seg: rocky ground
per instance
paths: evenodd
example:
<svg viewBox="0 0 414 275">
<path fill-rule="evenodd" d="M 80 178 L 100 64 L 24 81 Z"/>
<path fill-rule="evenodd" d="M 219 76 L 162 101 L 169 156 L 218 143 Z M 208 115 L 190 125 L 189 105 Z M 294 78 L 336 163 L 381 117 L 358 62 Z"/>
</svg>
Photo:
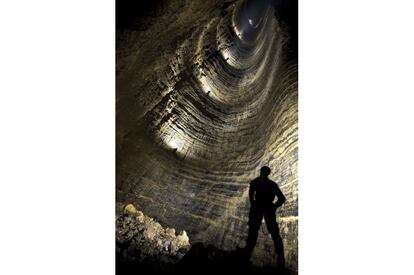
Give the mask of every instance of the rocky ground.
<svg viewBox="0 0 414 275">
<path fill-rule="evenodd" d="M 140 211 L 135 208 L 131 203 L 125 206 L 118 205 L 118 211 L 116 219 L 116 263 L 117 275 L 133 274 L 136 275 L 158 274 L 173 275 L 196 274 L 238 274 L 242 275 L 259 274 L 283 274 L 273 267 L 258 267 L 251 264 L 241 250 L 231 251 L 225 251 L 210 245 L 206 246 L 201 243 L 196 243 L 191 246 L 187 235 L 185 231 L 176 233 L 174 228 L 165 228 L 152 218 L 146 216 Z"/>
<path fill-rule="evenodd" d="M 168 270 L 180 260 L 190 248 L 189 238 L 184 230 L 177 235 L 174 228 L 164 228 L 154 219 L 144 215 L 143 212 L 137 210 L 131 203 L 124 207 L 122 212 L 117 214 L 116 223 L 116 239 L 117 263 L 124 267 L 131 266 L 139 267 L 142 271 L 143 268 L 155 271 L 164 271 Z"/>
</svg>

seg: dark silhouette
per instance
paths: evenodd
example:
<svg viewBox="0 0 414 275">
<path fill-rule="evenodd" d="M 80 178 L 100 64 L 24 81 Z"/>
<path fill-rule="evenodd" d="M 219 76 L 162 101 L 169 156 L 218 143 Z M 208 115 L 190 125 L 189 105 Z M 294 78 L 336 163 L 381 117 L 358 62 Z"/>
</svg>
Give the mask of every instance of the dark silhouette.
<svg viewBox="0 0 414 275">
<path fill-rule="evenodd" d="M 116 274 L 121 275 L 194 275 L 257 275 L 280 275 L 276 268 L 269 266 L 256 266 L 247 261 L 241 251 L 226 251 L 211 245 L 205 245 L 202 243 L 194 243 L 191 248 L 178 263 L 172 263 L 163 261 L 161 255 L 157 255 L 144 261 L 138 262 L 132 262 L 123 258 L 121 250 L 117 252 L 116 263 Z"/>
<path fill-rule="evenodd" d="M 251 206 L 249 216 L 249 229 L 246 246 L 244 249 L 247 257 L 249 258 L 255 246 L 258 237 L 258 233 L 264 216 L 267 228 L 273 239 L 275 251 L 277 255 L 277 268 L 281 271 L 285 271 L 285 263 L 283 242 L 279 234 L 279 228 L 276 219 L 276 209 L 282 205 L 286 201 L 285 197 L 275 182 L 274 182 L 268 178 L 271 171 L 269 167 L 263 166 L 260 171 L 260 177 L 256 178 L 250 183 L 249 196 Z M 276 196 L 277 198 L 276 204 L 273 202 Z"/>
<path fill-rule="evenodd" d="M 178 263 L 173 263 L 163 260 L 163 255 L 156 255 L 143 261 L 130 261 L 122 257 L 122 248 L 117 245 L 118 251 L 116 257 L 116 275 L 122 275 L 205 275 L 266 275 L 297 274 L 289 271 L 279 272 L 274 266 L 256 266 L 246 260 L 243 251 L 239 250 L 233 251 L 226 251 L 211 245 L 205 245 L 202 243 L 194 243 L 191 248 Z"/>
<path fill-rule="evenodd" d="M 285 264 L 283 243 L 280 235 L 275 213 L 277 208 L 281 206 L 286 200 L 276 183 L 272 181 L 268 178 L 270 171 L 269 167 L 265 166 L 261 168 L 261 175 L 250 183 L 249 195 L 251 206 L 249 217 L 249 231 L 247 240 L 247 244 L 245 248 L 238 248 L 234 251 L 226 251 L 211 245 L 205 245 L 202 243 L 193 243 L 190 250 L 183 255 L 181 259 L 175 259 L 174 256 L 169 257 L 168 254 L 155 254 L 139 260 L 124 257 L 124 252 L 129 250 L 134 243 L 131 239 L 127 243 L 116 242 L 117 251 L 116 258 L 116 274 L 121 275 L 151 274 L 166 275 L 190 275 L 194 274 L 233 275 L 279 275 L 296 274 L 286 269 Z M 276 268 L 271 266 L 255 266 L 249 261 L 251 253 L 255 246 L 263 217 L 265 218 L 267 228 L 273 239 L 276 253 L 277 253 L 277 264 Z M 133 253 L 137 255 L 141 255 L 141 249 L 145 249 L 145 246 L 140 245 L 134 247 Z M 277 196 L 277 202 L 273 202 Z"/>
</svg>

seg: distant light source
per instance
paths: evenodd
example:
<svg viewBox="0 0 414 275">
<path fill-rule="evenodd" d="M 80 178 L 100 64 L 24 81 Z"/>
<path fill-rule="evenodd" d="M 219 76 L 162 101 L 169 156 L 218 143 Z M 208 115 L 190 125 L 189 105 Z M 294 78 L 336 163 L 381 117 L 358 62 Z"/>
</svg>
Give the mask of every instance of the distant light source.
<svg viewBox="0 0 414 275">
<path fill-rule="evenodd" d="M 252 19 L 248 19 L 249 24 L 252 26 L 253 26 L 253 20 Z"/>
<path fill-rule="evenodd" d="M 229 59 L 230 61 L 230 56 L 227 51 L 228 50 L 223 50 L 222 53 L 224 59 L 227 63 L 231 63 L 230 62 Z"/>
<path fill-rule="evenodd" d="M 236 25 L 233 26 L 235 34 L 241 39 L 242 39 L 243 31 L 244 30 L 240 30 Z"/>
<path fill-rule="evenodd" d="M 184 147 L 185 143 L 184 139 L 181 135 L 181 134 L 177 132 L 172 128 L 168 128 L 161 136 L 161 138 L 163 141 L 163 142 L 168 148 L 173 149 L 173 152 L 180 152 Z"/>
<path fill-rule="evenodd" d="M 167 140 L 167 145 L 171 148 L 175 149 L 175 151 L 179 151 L 183 148 L 184 142 L 184 141 L 179 138 L 176 133 L 173 137 L 172 136 L 168 142 Z"/>
<path fill-rule="evenodd" d="M 209 83 L 209 82 L 206 77 L 202 76 L 199 80 L 201 85 L 201 87 L 205 94 L 206 93 L 211 92 L 212 88 L 210 84 Z"/>
</svg>

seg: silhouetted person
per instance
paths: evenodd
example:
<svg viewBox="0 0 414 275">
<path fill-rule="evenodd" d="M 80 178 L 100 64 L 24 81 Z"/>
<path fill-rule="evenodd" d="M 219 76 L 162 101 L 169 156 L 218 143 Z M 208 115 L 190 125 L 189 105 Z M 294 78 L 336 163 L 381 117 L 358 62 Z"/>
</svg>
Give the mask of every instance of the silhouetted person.
<svg viewBox="0 0 414 275">
<path fill-rule="evenodd" d="M 268 178 L 271 171 L 269 167 L 263 166 L 260 171 L 260 177 L 256 178 L 250 183 L 249 196 L 251 206 L 249 216 L 249 229 L 245 251 L 249 258 L 255 246 L 258 237 L 258 233 L 264 216 L 267 228 L 273 239 L 275 251 L 277 255 L 277 268 L 284 271 L 285 269 L 285 263 L 283 242 L 279 234 L 279 228 L 276 219 L 276 209 L 282 205 L 286 201 L 285 197 L 275 182 L 274 182 Z M 276 203 L 274 203 L 275 197 L 277 197 Z"/>
</svg>

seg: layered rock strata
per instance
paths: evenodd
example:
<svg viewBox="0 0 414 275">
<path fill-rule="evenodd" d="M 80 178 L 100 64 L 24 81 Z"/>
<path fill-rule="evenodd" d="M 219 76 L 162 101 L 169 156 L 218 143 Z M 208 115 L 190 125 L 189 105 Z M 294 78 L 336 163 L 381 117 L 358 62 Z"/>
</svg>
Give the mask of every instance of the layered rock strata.
<svg viewBox="0 0 414 275">
<path fill-rule="evenodd" d="M 191 241 L 212 244 L 224 250 L 233 250 L 238 246 L 243 246 L 247 234 L 248 200 L 248 183 L 258 175 L 258 171 L 262 165 L 268 165 L 272 170 L 271 178 L 276 181 L 287 198 L 286 204 L 278 210 L 278 220 L 285 245 L 287 264 L 290 269 L 297 270 L 297 237 L 298 219 L 297 164 L 298 132 L 297 109 L 297 61 L 291 58 L 289 46 L 289 32 L 286 26 L 275 17 L 272 7 L 264 5 L 249 14 L 249 6 L 253 1 L 160 1 L 153 13 L 138 20 L 138 25 L 117 31 L 117 201 L 122 203 L 131 202 L 165 226 L 187 231 Z M 276 264 L 271 237 L 262 229 L 252 260 L 259 265 Z"/>
</svg>

